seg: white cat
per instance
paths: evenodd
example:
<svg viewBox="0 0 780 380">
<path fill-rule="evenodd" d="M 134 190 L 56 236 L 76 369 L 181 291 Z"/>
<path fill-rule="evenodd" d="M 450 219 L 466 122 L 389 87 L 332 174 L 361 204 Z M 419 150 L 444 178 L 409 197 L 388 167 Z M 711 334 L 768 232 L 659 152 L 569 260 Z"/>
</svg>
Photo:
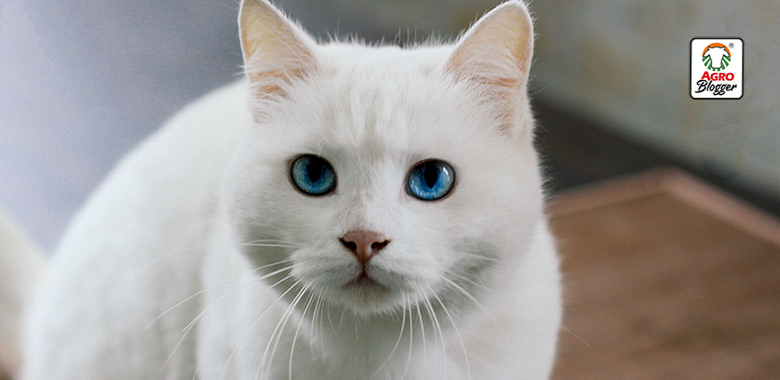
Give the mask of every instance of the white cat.
<svg viewBox="0 0 780 380">
<path fill-rule="evenodd" d="M 244 0 L 239 19 L 247 79 L 214 92 L 185 109 L 122 161 L 77 215 L 52 259 L 31 317 L 20 379 L 300 379 L 352 380 L 375 379 L 546 379 L 551 372 L 561 314 L 561 294 L 557 255 L 543 215 L 543 197 L 533 141 L 533 122 L 526 91 L 533 46 L 532 22 L 523 3 L 509 0 L 480 19 L 454 46 L 372 47 L 342 43 L 318 44 L 264 0 Z"/>
</svg>

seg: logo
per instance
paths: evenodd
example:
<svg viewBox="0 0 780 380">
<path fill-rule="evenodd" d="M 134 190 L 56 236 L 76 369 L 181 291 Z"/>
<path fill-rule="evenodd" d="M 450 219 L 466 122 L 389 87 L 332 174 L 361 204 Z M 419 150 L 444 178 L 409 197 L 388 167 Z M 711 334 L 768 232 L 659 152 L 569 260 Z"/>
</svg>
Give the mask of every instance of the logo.
<svg viewBox="0 0 780 380">
<path fill-rule="evenodd" d="M 707 46 L 702 54 L 702 60 L 706 69 L 714 71 L 720 71 L 728 67 L 731 59 L 731 53 L 727 46 L 717 42 L 707 45 Z"/>
<path fill-rule="evenodd" d="M 691 40 L 690 53 L 690 96 L 695 99 L 740 99 L 743 94 L 743 41 L 739 38 L 695 38 Z"/>
</svg>

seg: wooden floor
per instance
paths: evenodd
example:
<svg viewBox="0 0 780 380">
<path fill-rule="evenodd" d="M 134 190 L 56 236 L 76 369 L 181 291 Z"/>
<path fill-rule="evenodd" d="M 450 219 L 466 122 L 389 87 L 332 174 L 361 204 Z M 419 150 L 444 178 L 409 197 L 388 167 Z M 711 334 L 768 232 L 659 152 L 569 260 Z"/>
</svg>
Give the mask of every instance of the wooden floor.
<svg viewBox="0 0 780 380">
<path fill-rule="evenodd" d="M 561 351 L 553 379 L 780 379 L 780 223 L 677 171 L 661 170 L 561 194 L 550 208 L 553 229 L 560 240 L 567 293 L 564 329 L 561 334 Z"/>
</svg>

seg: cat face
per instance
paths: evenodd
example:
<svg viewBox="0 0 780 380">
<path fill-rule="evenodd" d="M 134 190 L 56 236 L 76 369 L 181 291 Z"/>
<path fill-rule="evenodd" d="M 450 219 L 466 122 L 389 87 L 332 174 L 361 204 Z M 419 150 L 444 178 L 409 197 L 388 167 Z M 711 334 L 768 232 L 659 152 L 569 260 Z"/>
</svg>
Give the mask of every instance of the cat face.
<svg viewBox="0 0 780 380">
<path fill-rule="evenodd" d="M 426 302 L 442 302 L 488 290 L 490 280 L 519 257 L 530 242 L 531 230 L 541 217 L 540 182 L 530 138 L 531 121 L 527 104 L 507 114 L 503 103 L 517 100 L 501 91 L 486 91 L 474 77 L 474 67 L 464 70 L 468 79 L 459 80 L 455 60 L 475 37 L 466 36 L 459 46 L 404 50 L 393 47 L 374 48 L 337 44 L 318 46 L 311 43 L 284 19 L 281 25 L 294 35 L 285 37 L 306 49 L 291 55 L 292 61 L 280 53 L 267 54 L 264 68 L 292 65 L 281 79 L 248 70 L 257 125 L 226 174 L 223 201 L 245 257 L 257 271 L 257 275 L 282 294 L 293 288 L 304 289 L 324 302 L 363 315 L 388 313 Z M 264 18 L 280 17 L 273 8 L 265 8 Z M 288 61 L 273 62 L 272 55 Z"/>
</svg>

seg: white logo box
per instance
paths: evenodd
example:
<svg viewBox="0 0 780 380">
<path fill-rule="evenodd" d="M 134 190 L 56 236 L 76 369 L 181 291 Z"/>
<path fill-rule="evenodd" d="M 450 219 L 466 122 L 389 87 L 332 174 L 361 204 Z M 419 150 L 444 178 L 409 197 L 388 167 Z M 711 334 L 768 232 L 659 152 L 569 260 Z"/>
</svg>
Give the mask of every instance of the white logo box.
<svg viewBox="0 0 780 380">
<path fill-rule="evenodd" d="M 690 96 L 695 99 L 739 99 L 743 96 L 744 82 L 744 44 L 742 38 L 732 37 L 709 37 L 705 38 L 695 38 L 690 41 L 690 75 L 689 79 L 690 91 Z"/>
</svg>

